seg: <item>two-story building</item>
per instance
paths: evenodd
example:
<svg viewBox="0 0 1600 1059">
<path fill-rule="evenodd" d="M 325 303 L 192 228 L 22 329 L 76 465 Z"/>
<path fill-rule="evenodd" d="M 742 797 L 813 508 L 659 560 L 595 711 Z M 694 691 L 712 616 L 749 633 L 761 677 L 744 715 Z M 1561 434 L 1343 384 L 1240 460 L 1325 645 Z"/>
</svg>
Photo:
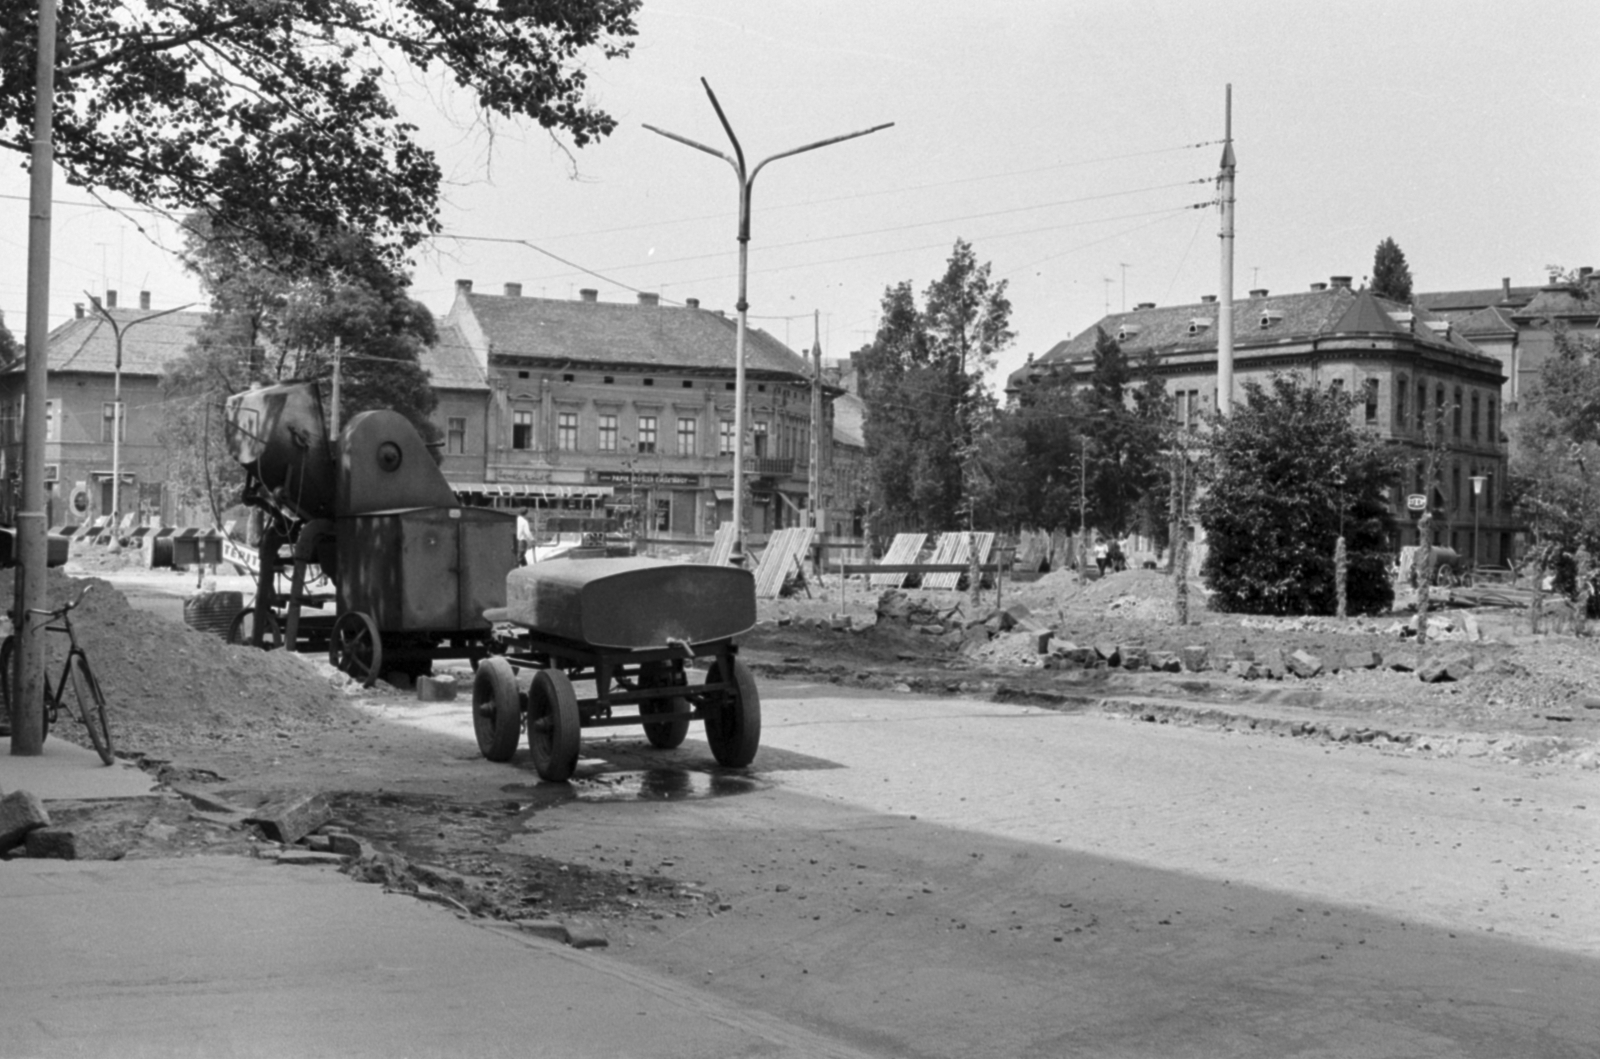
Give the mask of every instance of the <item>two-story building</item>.
<svg viewBox="0 0 1600 1059">
<path fill-rule="evenodd" d="M 1419 307 L 1385 300 L 1351 286 L 1350 277 L 1336 276 L 1301 293 L 1273 295 L 1261 288 L 1231 305 L 1234 340 L 1235 401 L 1250 380 L 1265 382 L 1272 373 L 1297 373 L 1320 385 L 1343 388 L 1357 398 L 1354 414 L 1359 424 L 1407 452 L 1408 471 L 1394 487 L 1391 501 L 1402 531 L 1397 545 L 1417 544 L 1416 513 L 1407 513 L 1407 495 L 1431 495 L 1437 541 L 1470 555 L 1476 530 L 1479 563 L 1504 563 L 1512 553 L 1516 527 L 1507 499 L 1501 362 L 1477 349 L 1448 321 Z M 1058 379 L 1087 382 L 1098 333 L 1111 335 L 1136 366 L 1151 352 L 1180 422 L 1193 428 L 1202 414 L 1216 410 L 1217 319 L 1223 308 L 1212 295 L 1192 304 L 1161 307 L 1145 302 L 1129 312 L 1112 314 L 1010 375 L 1008 392 Z M 1430 435 L 1444 452 L 1432 491 L 1423 480 Z M 1482 493 L 1473 492 L 1473 477 L 1483 478 Z"/>
<path fill-rule="evenodd" d="M 445 438 L 444 468 L 459 494 L 481 503 L 534 509 L 546 515 L 603 513 L 654 535 L 704 537 L 732 515 L 736 320 L 690 299 L 683 307 L 663 305 L 655 294 L 641 293 L 634 303 L 604 303 L 588 288 L 575 300 L 523 297 L 520 284 L 508 283 L 501 294 L 478 293 L 463 279 L 440 329 L 440 342 L 423 360 L 441 397 L 437 418 Z M 750 529 L 754 534 L 805 523 L 810 474 L 819 471 L 825 484 L 833 445 L 821 445 L 823 469 L 810 467 L 812 372 L 807 360 L 758 328 L 749 328 L 745 344 L 747 415 L 746 471 L 750 489 Z M 833 438 L 832 401 L 839 388 L 824 385 L 822 439 Z"/>
<path fill-rule="evenodd" d="M 164 399 L 159 382 L 165 362 L 182 356 L 205 317 L 202 312 L 151 310 L 149 292 L 140 292 L 138 309 L 117 306 L 117 292 L 108 290 L 100 306 L 77 306 L 73 318 L 51 330 L 48 340 L 45 465 L 47 519 L 50 526 L 82 523 L 112 511 L 114 462 L 122 480 L 116 501 L 122 513 L 171 519 L 174 513 L 163 509 L 167 458 L 159 437 Z M 8 483 L 0 500 L 0 522 L 12 524 L 22 470 L 22 425 L 25 409 L 25 357 L 0 366 L 0 480 Z M 113 398 L 119 374 L 123 408 L 120 443 L 114 445 L 115 402 Z"/>
</svg>

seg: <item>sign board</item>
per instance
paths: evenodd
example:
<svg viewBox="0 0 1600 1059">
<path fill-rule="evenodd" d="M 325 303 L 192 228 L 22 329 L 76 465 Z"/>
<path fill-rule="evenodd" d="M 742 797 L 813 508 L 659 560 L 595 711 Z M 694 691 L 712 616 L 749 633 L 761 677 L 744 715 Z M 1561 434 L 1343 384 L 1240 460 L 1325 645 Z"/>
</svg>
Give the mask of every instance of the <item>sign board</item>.
<svg viewBox="0 0 1600 1059">
<path fill-rule="evenodd" d="M 1412 494 L 1407 496 L 1406 505 L 1408 510 L 1413 511 L 1424 511 L 1427 507 L 1427 497 L 1423 494 Z"/>
<path fill-rule="evenodd" d="M 593 472 L 593 480 L 598 483 L 617 484 L 699 486 L 700 478 L 697 474 L 647 471 L 620 471 L 598 470 Z"/>
</svg>

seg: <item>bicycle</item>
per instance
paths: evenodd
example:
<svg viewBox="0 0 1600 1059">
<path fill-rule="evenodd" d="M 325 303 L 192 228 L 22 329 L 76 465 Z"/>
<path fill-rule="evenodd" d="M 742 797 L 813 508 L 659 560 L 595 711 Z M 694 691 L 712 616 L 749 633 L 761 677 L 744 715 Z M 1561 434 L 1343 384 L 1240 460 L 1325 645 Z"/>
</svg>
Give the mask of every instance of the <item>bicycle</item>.
<svg viewBox="0 0 1600 1059">
<path fill-rule="evenodd" d="M 80 605 L 93 586 L 86 586 L 76 600 L 53 610 L 30 609 L 27 614 L 45 617 L 46 631 L 65 634 L 70 644 L 59 678 L 53 689 L 45 673 L 43 732 L 47 737 L 51 723 L 55 723 L 64 706 L 76 704 L 75 717 L 88 731 L 90 741 L 103 762 L 108 766 L 114 762 L 112 739 L 107 722 L 105 697 L 91 668 L 87 654 L 78 642 L 70 615 L 71 611 Z M 15 636 L 8 636 L 0 644 L 0 706 L 8 720 L 11 714 L 12 689 L 15 678 Z M 66 694 L 70 677 L 73 697 L 69 704 Z"/>
</svg>

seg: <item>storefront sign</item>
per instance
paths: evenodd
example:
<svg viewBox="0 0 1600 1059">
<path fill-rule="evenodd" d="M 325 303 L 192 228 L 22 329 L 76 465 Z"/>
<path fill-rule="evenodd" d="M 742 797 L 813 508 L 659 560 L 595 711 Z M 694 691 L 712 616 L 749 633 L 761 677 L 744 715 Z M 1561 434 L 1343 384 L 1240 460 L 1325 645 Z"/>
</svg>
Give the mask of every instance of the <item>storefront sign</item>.
<svg viewBox="0 0 1600 1059">
<path fill-rule="evenodd" d="M 625 471 L 610 471 L 598 470 L 593 472 L 594 482 L 617 485 L 661 485 L 699 487 L 700 483 L 700 475 L 667 472 Z"/>
</svg>

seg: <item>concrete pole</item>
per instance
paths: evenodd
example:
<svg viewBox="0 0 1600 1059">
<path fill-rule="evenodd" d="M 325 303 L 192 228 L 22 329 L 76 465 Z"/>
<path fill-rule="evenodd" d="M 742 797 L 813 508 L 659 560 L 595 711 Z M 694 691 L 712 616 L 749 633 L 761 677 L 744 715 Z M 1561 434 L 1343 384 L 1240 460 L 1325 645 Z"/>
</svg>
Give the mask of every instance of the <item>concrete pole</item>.
<svg viewBox="0 0 1600 1059">
<path fill-rule="evenodd" d="M 1236 165 L 1231 136 L 1231 83 L 1226 87 L 1225 120 L 1225 143 L 1218 180 L 1218 195 L 1221 214 L 1221 254 L 1219 290 L 1217 383 L 1217 413 L 1224 416 L 1231 412 L 1233 400 L 1233 360 L 1234 356 L 1233 303 L 1235 171 Z"/>
<path fill-rule="evenodd" d="M 40 0 L 37 24 L 36 100 L 30 160 L 30 207 L 25 342 L 25 396 L 22 509 L 17 512 L 16 639 L 16 671 L 11 700 L 11 755 L 38 756 L 43 753 L 43 714 L 37 707 L 44 700 L 44 623 L 30 620 L 30 611 L 46 606 L 45 584 L 47 561 L 44 461 L 46 438 L 49 283 L 50 277 L 53 107 L 56 31 L 56 0 Z"/>
</svg>

